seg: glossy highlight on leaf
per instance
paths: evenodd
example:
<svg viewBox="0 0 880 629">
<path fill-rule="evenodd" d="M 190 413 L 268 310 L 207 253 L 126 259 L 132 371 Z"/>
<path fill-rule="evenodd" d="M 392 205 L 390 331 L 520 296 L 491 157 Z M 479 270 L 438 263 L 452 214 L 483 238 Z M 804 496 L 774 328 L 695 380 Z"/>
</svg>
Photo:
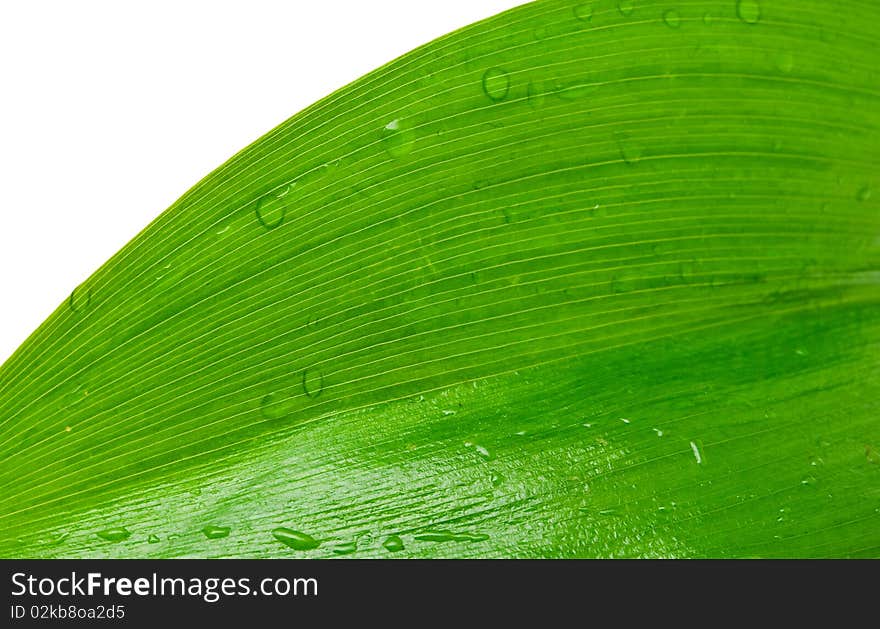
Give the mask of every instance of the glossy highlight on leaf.
<svg viewBox="0 0 880 629">
<path fill-rule="evenodd" d="M 880 554 L 880 269 L 880 96 L 877 3 L 809 0 L 545 1 L 532 2 L 436 40 L 359 79 L 294 116 L 208 175 L 73 292 L 0 369 L 0 557 L 876 557 Z"/>
</svg>

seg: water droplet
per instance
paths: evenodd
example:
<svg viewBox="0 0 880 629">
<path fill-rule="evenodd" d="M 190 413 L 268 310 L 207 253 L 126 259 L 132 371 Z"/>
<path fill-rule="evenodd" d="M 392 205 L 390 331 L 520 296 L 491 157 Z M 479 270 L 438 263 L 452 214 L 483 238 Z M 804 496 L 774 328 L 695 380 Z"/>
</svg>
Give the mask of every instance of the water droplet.
<svg viewBox="0 0 880 629">
<path fill-rule="evenodd" d="M 289 184 L 283 186 L 264 195 L 257 201 L 256 210 L 256 215 L 259 221 L 266 229 L 270 230 L 279 226 L 284 221 L 286 210 L 286 206 L 289 202 L 288 196 L 292 190 L 293 186 Z"/>
<path fill-rule="evenodd" d="M 427 532 L 415 535 L 414 538 L 420 541 L 426 541 L 440 543 L 452 541 L 463 542 L 472 542 L 483 541 L 490 538 L 488 535 L 476 533 L 455 533 L 448 531 L 437 531 L 433 532 Z"/>
<path fill-rule="evenodd" d="M 412 151 L 415 141 L 415 135 L 413 130 L 408 127 L 402 119 L 395 119 L 386 124 L 381 133 L 381 138 L 384 149 L 391 157 L 398 158 L 404 157 Z"/>
<path fill-rule="evenodd" d="M 285 417 L 290 411 L 290 399 L 285 393 L 273 392 L 265 396 L 261 402 L 261 414 L 267 419 L 279 419 Z"/>
<path fill-rule="evenodd" d="M 665 12 L 663 17 L 665 24 L 671 28 L 675 28 L 676 29 L 680 27 L 681 21 L 680 14 L 676 10 L 672 9 Z"/>
<path fill-rule="evenodd" d="M 782 72 L 789 73 L 792 71 L 794 64 L 794 59 L 793 54 L 789 51 L 781 51 L 776 55 L 775 60 L 776 67 Z"/>
<path fill-rule="evenodd" d="M 621 14 L 625 17 L 629 16 L 633 13 L 634 9 L 634 0 L 620 0 L 618 3 L 618 9 Z"/>
<path fill-rule="evenodd" d="M 870 200 L 872 193 L 872 189 L 868 186 L 864 186 L 858 191 L 857 195 L 857 199 L 862 202 Z"/>
<path fill-rule="evenodd" d="M 82 284 L 73 290 L 68 300 L 70 309 L 74 312 L 81 312 L 87 309 L 91 302 L 91 289 L 84 284 Z"/>
<path fill-rule="evenodd" d="M 404 545 L 403 541 L 401 537 L 397 535 L 389 535 L 385 540 L 382 545 L 387 551 L 392 552 L 398 552 L 404 549 Z"/>
<path fill-rule="evenodd" d="M 320 543 L 311 536 L 307 534 L 284 527 L 279 527 L 272 530 L 272 534 L 275 539 L 285 545 L 293 549 L 302 551 L 315 549 L 319 547 Z"/>
<path fill-rule="evenodd" d="M 760 20 L 761 14 L 760 6 L 757 0 L 738 0 L 737 5 L 737 15 L 742 21 L 748 24 L 755 24 Z"/>
<path fill-rule="evenodd" d="M 354 540 L 350 542 L 344 542 L 337 545 L 333 548 L 334 554 L 341 555 L 346 555 L 355 553 L 357 550 L 357 544 Z"/>
<path fill-rule="evenodd" d="M 490 481 L 493 486 L 497 487 L 503 484 L 505 479 L 501 474 L 497 473 L 493 473 L 490 478 Z"/>
<path fill-rule="evenodd" d="M 342 158 L 337 159 L 311 168 L 302 173 L 297 179 L 294 185 L 307 187 L 321 181 L 333 173 L 341 165 Z"/>
<path fill-rule="evenodd" d="M 593 15 L 592 5 L 588 3 L 584 3 L 586 4 L 581 4 L 574 7 L 574 14 L 577 19 L 584 22 L 591 22 Z"/>
<path fill-rule="evenodd" d="M 62 531 L 49 535 L 45 540 L 41 540 L 41 542 L 49 546 L 56 546 L 60 545 L 69 537 L 70 533 L 69 531 Z"/>
<path fill-rule="evenodd" d="M 441 412 L 443 416 L 448 416 L 455 415 L 457 411 L 448 409 L 442 409 Z"/>
<path fill-rule="evenodd" d="M 211 525 L 207 525 L 202 530 L 203 534 L 209 539 L 219 539 L 227 537 L 229 535 L 230 529 L 229 527 L 224 527 Z"/>
<path fill-rule="evenodd" d="M 630 165 L 638 164 L 642 156 L 641 149 L 628 134 L 620 132 L 614 134 L 620 155 L 624 162 Z"/>
<path fill-rule="evenodd" d="M 445 531 L 439 531 L 437 532 L 428 532 L 415 535 L 414 538 L 419 541 L 425 541 L 441 543 L 451 541 L 454 539 L 453 534 Z"/>
<path fill-rule="evenodd" d="M 124 527 L 113 527 L 97 532 L 98 537 L 110 542 L 118 542 L 123 541 L 129 538 L 132 534 Z"/>
<path fill-rule="evenodd" d="M 811 487 L 815 487 L 818 483 L 816 476 L 808 475 L 801 480 L 801 484 L 805 486 Z"/>
<path fill-rule="evenodd" d="M 147 539 L 148 543 L 152 544 L 161 542 L 160 541 L 160 539 L 158 535 L 154 534 L 150 534 Z"/>
<path fill-rule="evenodd" d="M 603 206 L 596 202 L 593 206 L 588 209 L 589 215 L 594 218 L 601 218 L 607 216 L 607 209 Z"/>
<path fill-rule="evenodd" d="M 310 368 L 303 371 L 302 382 L 303 390 L 308 397 L 313 399 L 320 396 L 324 388 L 324 377 L 323 372 Z"/>
<path fill-rule="evenodd" d="M 71 432 L 72 429 L 71 426 L 65 426 L 65 432 Z"/>
<path fill-rule="evenodd" d="M 498 102 L 504 100 L 508 95 L 510 84 L 508 74 L 503 70 L 499 68 L 490 68 L 484 74 L 482 80 L 483 89 L 486 95 L 494 102 Z"/>
<path fill-rule="evenodd" d="M 662 430 L 655 428 L 651 429 L 656 433 L 658 437 L 662 437 L 664 433 L 663 432 Z"/>
<path fill-rule="evenodd" d="M 469 441 L 464 442 L 464 446 L 468 448 L 474 448 L 478 455 L 485 459 L 490 459 L 491 455 L 487 448 L 481 445 Z"/>
<path fill-rule="evenodd" d="M 532 81 L 527 84 L 527 99 L 529 104 L 532 109 L 536 110 L 542 107 L 545 101 L 545 91 L 543 83 Z"/>
<path fill-rule="evenodd" d="M 630 424 L 631 422 L 631 420 L 627 418 L 620 418 L 620 421 L 626 424 Z"/>
<path fill-rule="evenodd" d="M 697 464 L 702 464 L 703 460 L 700 450 L 698 446 L 694 441 L 690 441 L 690 446 L 695 458 Z"/>
<path fill-rule="evenodd" d="M 475 542 L 484 541 L 489 539 L 489 535 L 485 534 L 477 533 L 461 533 L 455 535 L 455 541 L 469 542 Z"/>
</svg>

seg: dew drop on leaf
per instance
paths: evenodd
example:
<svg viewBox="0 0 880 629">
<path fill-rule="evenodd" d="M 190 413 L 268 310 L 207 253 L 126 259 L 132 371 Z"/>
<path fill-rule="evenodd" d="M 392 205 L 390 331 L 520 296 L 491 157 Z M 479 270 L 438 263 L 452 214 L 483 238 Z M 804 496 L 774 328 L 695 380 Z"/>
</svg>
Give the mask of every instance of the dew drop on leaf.
<svg viewBox="0 0 880 629">
<path fill-rule="evenodd" d="M 467 543 L 489 540 L 489 535 L 478 533 L 457 533 L 449 531 L 434 531 L 417 534 L 413 537 L 417 540 L 441 543 L 453 541 L 458 542 L 469 542 Z"/>
<path fill-rule="evenodd" d="M 279 419 L 287 415 L 289 411 L 288 396 L 282 393 L 269 393 L 261 400 L 261 414 L 267 419 Z"/>
<path fill-rule="evenodd" d="M 742 21 L 748 24 L 755 24 L 760 20 L 761 14 L 760 6 L 757 0 L 738 0 L 737 5 L 737 15 Z"/>
<path fill-rule="evenodd" d="M 775 62 L 777 68 L 782 72 L 787 74 L 792 71 L 794 64 L 794 59 L 793 54 L 789 51 L 781 51 L 776 55 Z"/>
<path fill-rule="evenodd" d="M 663 18 L 665 24 L 671 28 L 675 28 L 676 29 L 680 27 L 681 21 L 680 14 L 676 10 L 672 9 L 665 12 Z"/>
<path fill-rule="evenodd" d="M 484 73 L 482 80 L 483 90 L 492 102 L 498 102 L 503 100 L 507 97 L 510 87 L 508 74 L 503 70 L 499 68 L 491 68 Z"/>
<path fill-rule="evenodd" d="M 401 537 L 397 535 L 389 535 L 385 540 L 382 545 L 387 551 L 392 552 L 398 552 L 404 549 L 404 545 L 403 541 Z"/>
<path fill-rule="evenodd" d="M 152 544 L 159 543 L 160 539 L 158 535 L 154 534 L 150 534 L 147 539 L 148 543 Z"/>
<path fill-rule="evenodd" d="M 333 548 L 334 554 L 341 555 L 345 555 L 352 554 L 357 551 L 357 544 L 354 540 L 350 542 L 344 542 L 337 545 Z"/>
<path fill-rule="evenodd" d="M 292 185 L 286 185 L 278 189 L 270 192 L 266 194 L 258 200 L 256 208 L 256 215 L 261 225 L 269 230 L 276 228 L 282 223 L 285 217 L 285 206 L 289 201 L 288 196 L 292 190 Z"/>
<path fill-rule="evenodd" d="M 227 537 L 229 535 L 230 529 L 229 527 L 224 527 L 212 525 L 207 525 L 202 530 L 203 534 L 209 539 L 219 539 Z"/>
<path fill-rule="evenodd" d="M 394 158 L 400 158 L 409 154 L 413 149 L 415 137 L 413 130 L 407 126 L 403 120 L 396 118 L 385 125 L 381 132 L 381 139 L 384 149 L 388 155 Z"/>
<path fill-rule="evenodd" d="M 415 535 L 414 538 L 419 541 L 426 541 L 438 543 L 442 543 L 452 541 L 456 538 L 452 533 L 444 531 L 438 531 L 436 532 L 428 532 Z"/>
<path fill-rule="evenodd" d="M 589 3 L 583 3 L 585 4 L 580 4 L 574 7 L 574 14 L 577 19 L 584 22 L 591 22 L 593 15 L 592 5 Z"/>
<path fill-rule="evenodd" d="M 620 155 L 626 164 L 633 165 L 638 163 L 642 157 L 642 153 L 640 148 L 627 133 L 617 132 L 615 137 Z"/>
<path fill-rule="evenodd" d="M 311 550 L 319 547 L 320 543 L 311 536 L 307 534 L 284 527 L 279 527 L 272 530 L 272 534 L 275 539 L 285 545 L 295 550 Z"/>
<path fill-rule="evenodd" d="M 694 456 L 697 464 L 703 464 L 703 458 L 700 450 L 698 445 L 694 441 L 690 441 L 690 446 Z"/>
<path fill-rule="evenodd" d="M 324 387 L 324 379 L 323 372 L 312 368 L 308 368 L 303 372 L 302 381 L 303 389 L 306 395 L 310 398 L 316 398 L 321 395 Z"/>
<path fill-rule="evenodd" d="M 618 5 L 618 9 L 621 15 L 625 17 L 629 16 L 633 13 L 635 4 L 634 0 L 619 0 Z"/>
<path fill-rule="evenodd" d="M 113 527 L 97 532 L 98 537 L 110 542 L 120 542 L 129 538 L 132 534 L 124 527 Z"/>
<path fill-rule="evenodd" d="M 545 99 L 545 93 L 543 85 L 539 82 L 532 81 L 527 84 L 527 100 L 531 108 L 535 110 L 539 109 L 544 105 Z"/>
<path fill-rule="evenodd" d="M 81 312 L 87 309 L 91 302 L 91 289 L 85 285 L 79 285 L 71 294 L 68 301 L 70 309 L 74 312 Z"/>
</svg>

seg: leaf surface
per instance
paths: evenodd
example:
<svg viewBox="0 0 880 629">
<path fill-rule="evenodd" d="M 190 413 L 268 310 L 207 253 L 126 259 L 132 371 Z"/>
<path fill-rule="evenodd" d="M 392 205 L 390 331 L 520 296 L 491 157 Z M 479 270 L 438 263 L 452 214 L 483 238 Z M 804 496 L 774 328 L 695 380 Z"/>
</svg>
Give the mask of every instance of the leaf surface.
<svg viewBox="0 0 880 629">
<path fill-rule="evenodd" d="M 0 555 L 8 557 L 808 557 L 880 555 L 880 213 L 877 3 L 824 0 L 532 3 L 443 37 L 371 73 L 293 117 L 206 177 L 78 288 L 0 370 Z"/>
</svg>

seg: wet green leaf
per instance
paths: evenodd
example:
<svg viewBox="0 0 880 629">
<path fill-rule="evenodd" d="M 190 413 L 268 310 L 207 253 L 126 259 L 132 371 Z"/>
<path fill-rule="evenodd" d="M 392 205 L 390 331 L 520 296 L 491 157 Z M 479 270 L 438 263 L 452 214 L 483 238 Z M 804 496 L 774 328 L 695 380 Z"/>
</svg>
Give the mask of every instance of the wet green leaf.
<svg viewBox="0 0 880 629">
<path fill-rule="evenodd" d="M 287 121 L 205 178 L 77 289 L 0 370 L 0 555 L 38 557 L 332 557 L 610 557 L 877 556 L 880 552 L 880 177 L 878 3 L 809 0 L 637 2 L 535 2 L 441 38 L 356 81 Z"/>
</svg>

